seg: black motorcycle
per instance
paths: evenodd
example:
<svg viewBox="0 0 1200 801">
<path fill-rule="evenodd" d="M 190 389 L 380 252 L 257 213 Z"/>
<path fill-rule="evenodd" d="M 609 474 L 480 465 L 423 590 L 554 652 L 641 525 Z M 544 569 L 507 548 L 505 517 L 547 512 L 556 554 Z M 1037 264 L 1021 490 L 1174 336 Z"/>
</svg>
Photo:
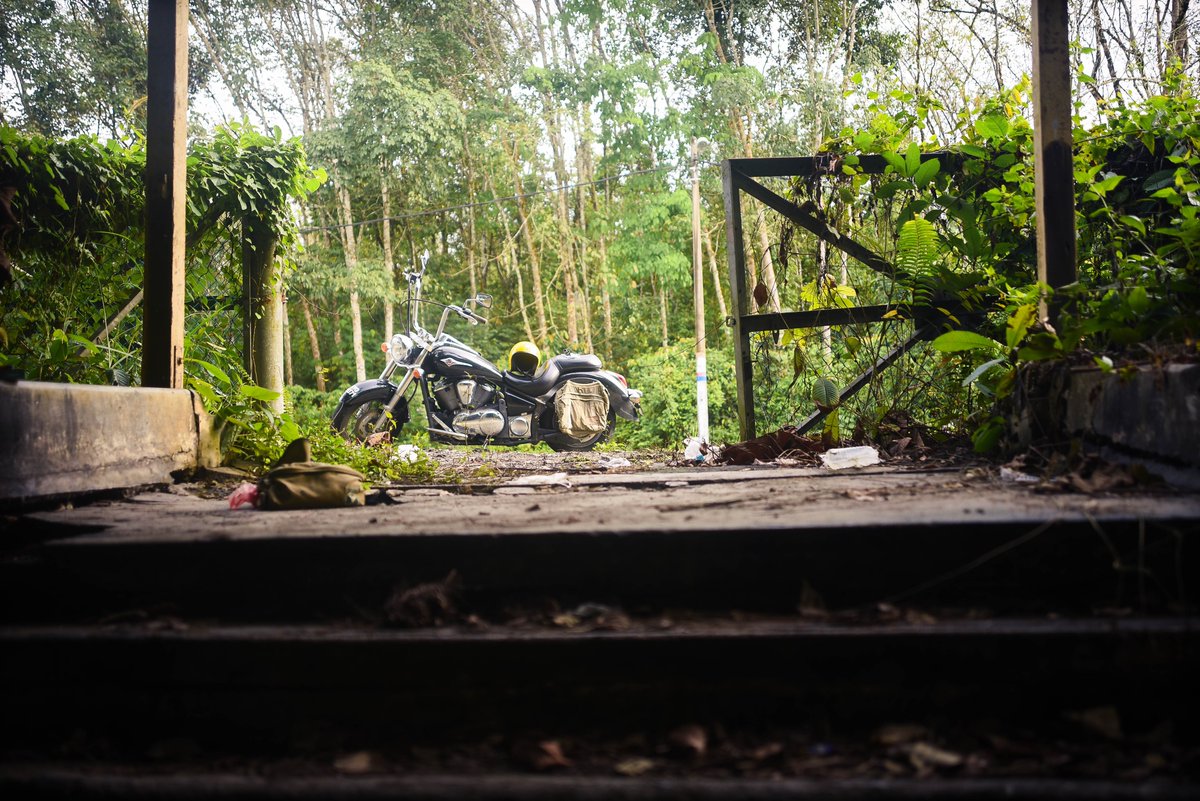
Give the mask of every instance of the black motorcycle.
<svg viewBox="0 0 1200 801">
<path fill-rule="evenodd" d="M 471 347 L 444 331 L 452 313 L 474 325 L 487 322 L 475 309 L 491 307 L 491 296 L 481 293 L 459 305 L 440 304 L 422 299 L 422 280 L 429 258 L 425 253 L 418 272 L 407 272 L 408 331 L 395 334 L 387 345 L 387 365 L 378 379 L 360 382 L 344 390 L 331 422 L 344 436 L 361 441 L 384 430 L 396 434 L 408 422 L 409 408 L 404 396 L 419 385 L 428 421 L 430 441 L 449 444 L 485 444 L 512 445 L 545 442 L 556 451 L 587 451 L 611 437 L 618 417 L 635 421 L 640 413 L 641 391 L 630 389 L 624 376 L 602 368 L 601 360 L 592 354 L 566 353 L 553 357 L 537 372 L 501 371 Z M 443 309 L 436 331 L 431 334 L 420 325 L 420 306 L 433 305 Z"/>
</svg>

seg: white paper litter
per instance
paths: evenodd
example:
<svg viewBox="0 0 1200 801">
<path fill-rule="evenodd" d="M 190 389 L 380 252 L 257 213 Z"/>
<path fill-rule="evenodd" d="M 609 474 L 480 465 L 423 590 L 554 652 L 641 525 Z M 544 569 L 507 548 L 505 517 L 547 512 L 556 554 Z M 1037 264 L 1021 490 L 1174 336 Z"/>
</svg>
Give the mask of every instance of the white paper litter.
<svg viewBox="0 0 1200 801">
<path fill-rule="evenodd" d="M 857 446 L 853 447 L 831 449 L 821 454 L 821 460 L 826 468 L 834 470 L 855 467 L 863 467 L 877 464 L 881 461 L 879 453 L 873 446 Z"/>
<path fill-rule="evenodd" d="M 1037 483 L 1041 480 L 1036 476 L 1032 475 L 1006 467 L 1001 467 L 999 475 L 1002 481 L 1018 483 Z"/>
<path fill-rule="evenodd" d="M 631 461 L 624 457 L 614 456 L 601 458 L 598 462 L 598 466 L 603 469 L 612 469 L 628 467 L 632 465 Z"/>
<path fill-rule="evenodd" d="M 505 486 L 519 487 L 522 486 L 530 487 L 543 486 L 558 486 L 570 488 L 571 484 L 565 471 L 549 474 L 537 474 L 518 477 L 505 482 Z"/>
</svg>

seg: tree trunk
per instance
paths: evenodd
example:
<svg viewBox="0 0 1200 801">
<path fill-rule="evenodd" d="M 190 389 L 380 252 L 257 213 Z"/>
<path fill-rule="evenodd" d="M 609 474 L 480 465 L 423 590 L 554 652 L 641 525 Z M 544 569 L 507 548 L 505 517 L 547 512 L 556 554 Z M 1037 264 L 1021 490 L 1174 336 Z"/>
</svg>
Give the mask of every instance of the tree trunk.
<svg viewBox="0 0 1200 801">
<path fill-rule="evenodd" d="M 470 287 L 470 294 L 473 298 L 478 292 L 478 288 L 476 264 L 476 250 L 475 199 L 472 164 L 467 132 L 464 128 L 463 135 L 463 147 L 468 199 L 467 220 L 467 234 L 466 238 Z"/>
<path fill-rule="evenodd" d="M 326 385 L 317 330 L 313 321 L 310 306 L 305 298 L 301 298 L 301 306 L 303 313 L 314 365 L 315 379 L 315 385 L 318 392 L 326 392 Z"/>
<path fill-rule="evenodd" d="M 711 237 L 711 232 L 706 232 L 704 237 L 716 299 L 718 311 L 720 318 L 720 323 L 724 338 L 728 341 L 732 339 L 732 329 L 725 322 L 729 315 L 726 304 L 721 275 L 718 264 L 715 249 Z"/>
<path fill-rule="evenodd" d="M 669 346 L 668 307 L 667 291 L 665 285 L 660 281 L 656 280 L 660 302 L 660 319 L 662 331 L 662 344 L 665 349 Z"/>
<path fill-rule="evenodd" d="M 605 352 L 605 359 L 610 362 L 613 358 L 612 343 L 613 329 L 611 299 L 607 279 L 608 274 L 606 236 L 601 236 L 600 241 L 602 301 L 604 318 Z"/>
<path fill-rule="evenodd" d="M 345 185 L 338 185 L 337 191 L 340 202 L 340 209 L 342 220 L 340 229 L 342 236 L 347 271 L 353 274 L 357 270 L 358 264 L 356 236 L 352 224 L 353 220 L 349 192 Z M 358 290 L 352 280 L 350 292 L 350 303 L 352 330 L 352 344 L 356 374 L 356 381 L 360 382 L 366 379 L 361 308 Z"/>
<path fill-rule="evenodd" d="M 284 366 L 285 385 L 290 386 L 294 385 L 294 377 L 292 353 L 292 344 L 290 334 L 290 324 L 288 299 L 285 294 L 282 299 L 282 331 Z"/>
<path fill-rule="evenodd" d="M 518 302 L 527 340 L 534 341 L 534 337 L 529 318 L 525 298 L 523 279 L 517 257 L 515 243 L 510 239 L 506 239 L 506 252 L 508 256 L 510 267 L 516 277 L 518 294 Z"/>
<path fill-rule="evenodd" d="M 565 164 L 561 119 L 558 109 L 551 94 L 547 91 L 542 93 L 543 117 L 552 150 L 555 177 L 558 184 L 556 195 L 556 214 L 560 240 L 559 251 L 565 290 L 568 342 L 573 345 L 578 342 L 579 337 L 576 300 L 576 281 L 574 259 L 574 242 L 569 220 L 566 187 L 570 180 Z M 553 60 L 548 57 L 542 27 L 542 13 L 540 0 L 533 0 L 539 48 L 543 67 L 549 69 L 558 67 L 557 51 Z"/>
<path fill-rule="evenodd" d="M 252 382 L 280 394 L 269 404 L 276 413 L 283 413 L 284 373 L 283 369 L 282 280 L 275 258 L 277 239 L 273 229 L 263 221 L 247 216 L 243 221 L 242 255 L 244 308 L 243 323 L 243 362 Z"/>
<path fill-rule="evenodd" d="M 518 195 L 517 209 L 520 226 L 529 252 L 537 323 L 538 341 L 545 345 L 548 333 L 545 305 L 543 300 L 542 283 L 539 254 L 532 233 L 532 221 L 528 214 L 521 186 L 519 170 L 514 143 L 514 151 L 510 154 L 514 183 L 514 192 Z"/>
<path fill-rule="evenodd" d="M 388 172 L 385 165 L 381 177 L 380 187 L 382 206 L 381 237 L 382 238 L 384 286 L 387 292 L 384 304 L 384 317 L 385 339 L 389 343 L 394 332 L 394 307 L 392 294 L 395 288 L 394 261 L 391 234 L 391 210 Z"/>
<path fill-rule="evenodd" d="M 1171 0 L 1171 29 L 1169 41 L 1169 50 L 1171 58 L 1177 61 L 1181 68 L 1187 65 L 1188 53 L 1188 25 L 1187 16 L 1191 0 Z"/>
</svg>

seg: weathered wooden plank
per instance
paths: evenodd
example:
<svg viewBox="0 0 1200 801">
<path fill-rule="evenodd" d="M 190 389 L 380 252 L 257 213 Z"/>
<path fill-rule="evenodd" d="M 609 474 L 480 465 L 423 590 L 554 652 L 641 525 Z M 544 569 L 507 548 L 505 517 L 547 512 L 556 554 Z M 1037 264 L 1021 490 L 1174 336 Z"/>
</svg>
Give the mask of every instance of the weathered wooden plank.
<svg viewBox="0 0 1200 801">
<path fill-rule="evenodd" d="M 187 66 L 188 5 L 186 0 L 150 0 L 148 10 L 148 69 L 146 181 L 145 300 L 142 371 L 142 383 L 147 387 L 183 388 L 184 284 L 186 169 Z"/>
<path fill-rule="evenodd" d="M 1073 173 L 1071 73 L 1069 55 L 1070 32 L 1067 0 L 1033 0 L 1032 9 L 1034 125 L 1035 145 L 1035 179 L 1038 273 L 1039 280 L 1054 289 L 1074 283 L 1076 275 L 1076 247 Z M 1041 312 L 1044 319 L 1056 318 L 1060 303 L 1043 301 Z"/>
</svg>

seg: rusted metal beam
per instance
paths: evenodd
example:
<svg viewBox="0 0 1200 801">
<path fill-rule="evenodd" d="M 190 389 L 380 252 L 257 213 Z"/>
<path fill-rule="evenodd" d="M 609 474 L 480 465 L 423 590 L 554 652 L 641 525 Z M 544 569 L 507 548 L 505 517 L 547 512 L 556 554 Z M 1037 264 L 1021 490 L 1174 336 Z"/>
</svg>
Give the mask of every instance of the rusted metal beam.
<svg viewBox="0 0 1200 801">
<path fill-rule="evenodd" d="M 186 155 L 188 3 L 184 0 L 150 0 L 148 10 L 148 91 L 147 103 L 146 216 L 142 382 L 147 387 L 183 388 L 185 210 L 186 190 Z"/>
<path fill-rule="evenodd" d="M 929 326 L 920 326 L 907 339 L 862 373 L 842 391 L 839 397 L 839 404 L 854 395 L 863 388 L 868 385 L 874 376 L 891 365 L 920 342 L 928 338 L 932 330 Z M 818 410 L 810 415 L 807 419 L 798 426 L 797 433 L 803 434 L 810 430 L 826 418 L 829 412 Z"/>
<path fill-rule="evenodd" d="M 1072 97 L 1069 52 L 1070 37 L 1067 0 L 1032 0 L 1033 78 L 1038 279 L 1054 290 L 1076 281 L 1075 197 L 1073 179 Z M 1060 302 L 1042 300 L 1041 317 L 1054 323 L 1062 306 Z"/>
<path fill-rule="evenodd" d="M 777 177 L 788 178 L 841 173 L 846 158 L 829 154 L 814 156 L 794 157 L 743 158 L 729 160 L 733 169 L 747 177 L 754 178 Z M 868 174 L 882 174 L 890 163 L 881 155 L 858 155 L 855 169 Z M 944 168 L 961 164 L 962 157 L 956 153 L 939 151 L 921 154 L 921 162 L 938 159 Z"/>
<path fill-rule="evenodd" d="M 740 433 L 743 440 L 755 438 L 754 392 L 752 382 L 753 370 L 749 337 L 750 331 L 743 326 L 743 319 L 749 312 L 749 298 L 746 285 L 745 252 L 740 193 L 749 181 L 732 168 L 730 159 L 722 163 L 723 194 L 726 220 L 727 252 L 734 326 L 735 370 Z"/>
<path fill-rule="evenodd" d="M 864 246 L 845 236 L 834 231 L 814 215 L 795 203 L 786 199 L 752 179 L 742 175 L 741 187 L 745 192 L 811 233 L 854 258 L 870 268 L 890 278 L 903 277 L 891 263 Z"/>
<path fill-rule="evenodd" d="M 879 322 L 885 319 L 884 315 L 899 308 L 891 305 L 875 305 L 869 306 L 842 308 L 822 308 L 799 312 L 784 312 L 744 315 L 741 322 L 744 329 L 749 332 L 774 331 L 784 329 L 792 329 Z"/>
</svg>

